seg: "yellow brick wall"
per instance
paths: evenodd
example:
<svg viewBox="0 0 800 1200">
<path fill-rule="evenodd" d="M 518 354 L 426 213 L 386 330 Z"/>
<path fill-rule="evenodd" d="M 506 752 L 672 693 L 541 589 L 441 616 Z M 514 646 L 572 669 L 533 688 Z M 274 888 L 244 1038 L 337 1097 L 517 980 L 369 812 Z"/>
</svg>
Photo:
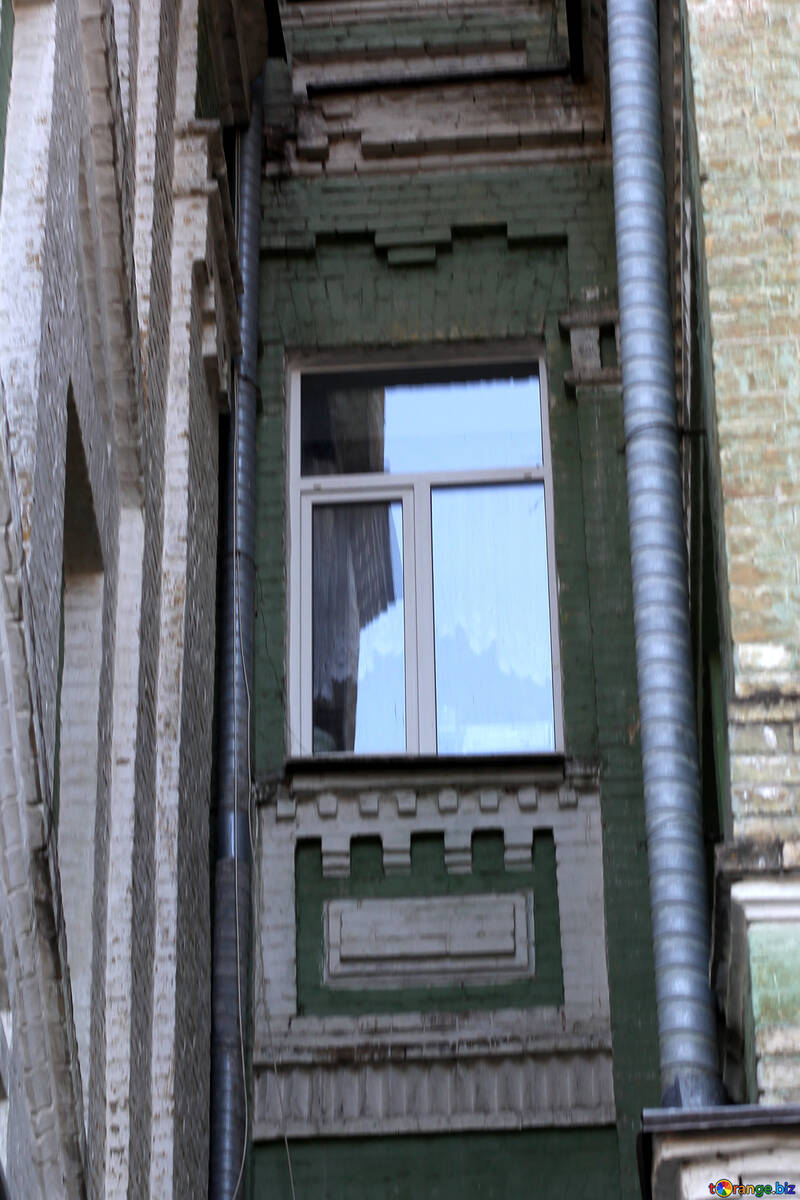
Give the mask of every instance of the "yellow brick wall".
<svg viewBox="0 0 800 1200">
<path fill-rule="evenodd" d="M 694 171 L 708 314 L 713 381 L 709 438 L 719 457 L 712 465 L 719 504 L 729 687 L 727 702 L 730 812 L 726 824 L 727 846 L 718 859 L 715 975 L 728 1029 L 724 1077 L 734 1099 L 779 1104 L 800 1097 L 800 979 L 795 952 L 800 925 L 800 409 L 800 8 L 796 0 L 683 0 L 697 155 Z M 743 932 L 726 938 L 725 927 Z"/>
<path fill-rule="evenodd" d="M 732 693 L 728 705 L 732 820 L 729 829 L 735 836 L 792 838 L 800 796 L 800 593 L 800 190 L 800 12 L 796 0 L 685 0 L 684 10 L 697 140 L 700 218 L 707 275 L 714 390 L 712 428 L 718 444 L 727 612 L 730 620 Z M 741 735 L 741 728 L 757 726 L 764 732 L 758 752 Z"/>
<path fill-rule="evenodd" d="M 800 118 L 800 14 L 796 0 L 686 0 L 695 108 L 710 306 L 717 428 L 720 451 L 736 696 L 743 697 L 767 691 L 794 696 L 800 691 L 798 542 L 800 511 Z"/>
</svg>

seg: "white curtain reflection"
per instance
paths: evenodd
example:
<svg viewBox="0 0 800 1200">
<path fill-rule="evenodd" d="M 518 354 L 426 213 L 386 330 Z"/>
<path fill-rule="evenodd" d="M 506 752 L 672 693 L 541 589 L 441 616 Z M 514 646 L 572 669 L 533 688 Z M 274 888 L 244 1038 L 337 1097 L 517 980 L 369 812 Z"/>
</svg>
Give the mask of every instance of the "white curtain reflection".
<svg viewBox="0 0 800 1200">
<path fill-rule="evenodd" d="M 543 484 L 534 483 L 433 489 L 432 493 L 434 614 L 438 748 L 440 752 L 469 752 L 553 749 L 554 741 L 549 605 Z"/>
</svg>

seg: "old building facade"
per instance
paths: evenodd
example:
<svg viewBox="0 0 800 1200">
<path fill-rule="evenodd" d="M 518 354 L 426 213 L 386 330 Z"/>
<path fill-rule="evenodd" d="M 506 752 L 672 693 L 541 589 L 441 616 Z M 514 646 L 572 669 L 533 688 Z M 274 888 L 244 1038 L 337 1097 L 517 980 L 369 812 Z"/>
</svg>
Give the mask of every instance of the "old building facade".
<svg viewBox="0 0 800 1200">
<path fill-rule="evenodd" d="M 791 0 L 609 0 L 180 0 L 4 0 L 0 12 L 0 487 L 4 526 L 0 634 L 0 944 L 0 1163 L 9 1196 L 513 1196 L 564 1194 L 585 1179 L 601 1197 L 697 1197 L 715 1181 L 800 1180 L 799 1099 L 798 566 L 795 421 L 799 393 L 797 23 Z M 697 910 L 708 912 L 696 941 L 708 966 L 725 1106 L 675 1091 L 663 1005 L 664 966 L 650 792 L 636 531 L 629 527 L 634 325 L 626 324 L 613 43 L 618 27 L 652 34 L 667 204 L 662 255 L 683 505 L 679 541 L 697 735 Z M 260 206 L 247 236 L 237 130 L 246 127 L 255 104 Z M 228 821 L 224 742 L 228 674 L 234 682 L 234 793 Z M 235 419 L 253 398 L 253 467 L 245 467 Z M 216 990 L 221 954 L 239 994 Z M 252 545 L 241 550 L 239 513 L 252 514 Z M 256 240 L 256 288 L 244 259 Z M 219 1051 L 226 1016 L 236 1037 Z"/>
<path fill-rule="evenodd" d="M 559 4 L 341 4 L 312 1 L 283 8 L 287 62 L 268 60 L 260 312 L 262 345 L 258 455 L 255 772 L 260 840 L 255 894 L 253 1163 L 256 1195 L 290 1195 L 285 1130 L 296 1193 L 315 1193 L 324 1177 L 330 1195 L 512 1195 L 529 1173 L 546 1174 L 555 1195 L 577 1170 L 611 1196 L 636 1194 L 635 1133 L 641 1107 L 658 1099 L 644 825 L 642 819 L 618 359 L 612 175 L 607 132 L 604 12 Z M 390 524 L 403 558 L 389 597 L 374 603 L 363 565 L 381 558 L 363 523 L 394 505 Z M 388 627 L 401 605 L 403 681 L 390 690 Z M 515 499 L 528 495 L 543 508 L 545 550 L 520 514 Z M 525 443 L 524 451 L 479 451 L 498 426 Z M 508 395 L 513 382 L 528 391 L 534 439 Z M 511 697 L 512 713 L 477 698 L 500 691 Z M 447 434 L 437 443 L 435 405 L 448 411 Z M 374 461 L 357 447 L 375 421 Z M 403 451 L 403 436 L 426 442 L 422 455 Z M 382 710 L 400 706 L 398 726 L 381 721 Z M 403 428 L 402 405 L 412 408 L 417 427 Z M 436 694 L 424 677 L 436 658 Z M 342 410 L 356 427 L 351 450 Z"/>
<path fill-rule="evenodd" d="M 685 424 L 700 433 L 691 439 L 701 491 L 695 491 L 691 543 L 707 570 L 694 569 L 695 610 L 707 614 L 696 623 L 698 710 L 715 796 L 705 812 L 716 837 L 711 975 L 719 1006 L 721 1066 L 728 1095 L 735 1105 L 692 1127 L 652 1117 L 653 1196 L 697 1195 L 714 1180 L 771 1185 L 800 1177 L 798 1033 L 797 770 L 798 537 L 796 518 L 795 410 L 800 382 L 800 310 L 797 287 L 798 149 L 795 106 L 799 28 L 792 3 L 714 4 L 685 0 L 675 30 L 675 52 L 684 69 L 681 107 L 674 93 L 676 156 L 674 217 L 685 325 L 682 338 Z"/>
<path fill-rule="evenodd" d="M 227 405 L 232 358 L 238 353 L 238 265 L 220 122 L 207 108 L 207 22 L 215 21 L 217 77 L 230 121 L 247 119 L 250 83 L 264 56 L 267 30 L 259 7 L 159 4 L 56 3 L 2 6 L 0 102 L 4 150 L 0 220 L 0 376 L 3 394 L 3 643 L 2 936 L 5 958 L 3 1166 L 10 1195 L 201 1195 L 207 1189 L 210 998 L 209 814 L 212 770 L 219 414 Z"/>
</svg>

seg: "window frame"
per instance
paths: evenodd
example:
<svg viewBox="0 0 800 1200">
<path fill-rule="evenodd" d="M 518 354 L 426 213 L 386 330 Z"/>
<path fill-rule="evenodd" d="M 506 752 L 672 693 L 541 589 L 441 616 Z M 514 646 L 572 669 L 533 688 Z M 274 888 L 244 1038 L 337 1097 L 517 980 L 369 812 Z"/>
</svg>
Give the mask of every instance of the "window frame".
<svg viewBox="0 0 800 1200">
<path fill-rule="evenodd" d="M 431 497 L 433 488 L 532 483 L 543 484 L 553 704 L 554 750 L 531 749 L 530 754 L 564 754 L 564 740 L 552 467 L 549 424 L 549 394 L 545 359 L 540 347 L 525 346 L 512 348 L 483 348 L 454 356 L 450 346 L 446 356 L 391 353 L 386 355 L 293 357 L 287 361 L 286 380 L 286 505 L 287 617 L 286 646 L 288 669 L 287 706 L 287 750 L 290 758 L 336 759 L 444 757 L 437 752 Z M 538 376 L 542 451 L 542 465 L 529 467 L 383 474 L 379 472 L 347 475 L 301 475 L 301 397 L 303 376 L 347 372 L 373 374 L 383 371 L 441 369 L 480 367 L 502 379 L 504 369 L 525 366 Z M 313 753 L 312 708 L 312 515 L 315 504 L 402 503 L 405 707 L 406 750 L 379 755 L 340 750 L 329 755 Z M 509 757 L 508 752 L 498 751 L 489 757 Z M 430 669 L 419 670 L 419 663 L 431 663 Z M 464 760 L 485 756 L 463 755 Z"/>
</svg>

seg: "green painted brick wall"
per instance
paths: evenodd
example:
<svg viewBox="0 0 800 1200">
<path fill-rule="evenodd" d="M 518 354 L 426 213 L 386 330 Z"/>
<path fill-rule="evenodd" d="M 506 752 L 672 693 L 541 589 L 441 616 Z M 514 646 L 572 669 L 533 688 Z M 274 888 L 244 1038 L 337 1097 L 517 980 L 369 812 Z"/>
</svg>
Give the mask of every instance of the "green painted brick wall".
<svg viewBox="0 0 800 1200">
<path fill-rule="evenodd" d="M 472 341 L 527 338 L 546 345 L 551 391 L 551 431 L 555 465 L 556 531 L 565 680 L 565 719 L 570 753 L 593 756 L 597 750 L 587 571 L 583 541 L 583 479 L 575 474 L 581 460 L 576 405 L 564 397 L 561 375 L 569 363 L 569 344 L 559 335 L 557 317 L 589 287 L 613 296 L 615 281 L 610 169 L 571 164 L 529 172 L 353 181 L 346 179 L 265 182 L 263 193 L 260 380 L 263 408 L 257 432 L 259 471 L 257 547 L 259 606 L 257 636 L 257 720 L 254 739 L 257 773 L 280 770 L 285 749 L 284 608 L 284 388 L 287 352 Z M 444 225 L 452 237 L 431 266 L 390 267 L 385 250 L 375 248 L 376 235 L 406 230 L 410 241 Z M 624 463 L 615 455 L 614 487 L 624 486 Z"/>
<path fill-rule="evenodd" d="M 418 1011 L 463 1011 L 542 1004 L 556 1005 L 564 1002 L 556 879 L 555 847 L 552 834 L 542 830 L 534 836 L 532 870 L 507 872 L 504 868 L 504 843 L 502 831 L 473 836 L 471 872 L 459 876 L 446 871 L 443 835 L 411 836 L 411 874 L 385 876 L 379 839 L 351 842 L 351 871 L 348 879 L 323 879 L 320 842 L 300 843 L 296 858 L 297 950 L 298 1012 L 310 1015 L 346 1015 Z M 515 892 L 534 891 L 535 979 L 491 987 L 459 984 L 451 987 L 353 990 L 326 988 L 323 979 L 323 905 L 326 900 L 339 897 L 396 899 L 400 897 Z"/>
<path fill-rule="evenodd" d="M 533 1134 L 496 1141 L 513 1160 L 508 1170 L 539 1181 L 557 1158 L 574 1185 L 570 1164 L 589 1154 L 592 1179 L 611 1178 L 609 1196 L 639 1197 L 634 1141 L 641 1107 L 659 1103 L 655 1009 L 634 656 L 621 396 L 616 394 L 578 403 L 564 392 L 563 373 L 571 366 L 569 342 L 558 329 L 558 315 L 591 299 L 614 302 L 616 286 L 610 165 L 573 163 L 516 170 L 389 178 L 322 178 L 266 181 L 263 188 L 260 385 L 263 404 L 258 423 L 256 664 L 254 741 L 257 775 L 281 773 L 285 752 L 285 447 L 284 392 L 287 363 L 293 354 L 378 348 L 524 340 L 545 348 L 549 387 L 559 613 L 567 754 L 596 761 L 601 774 L 608 961 L 610 978 L 617 1130 Z M 482 1138 L 348 1142 L 354 1170 L 365 1175 L 381 1142 L 393 1170 L 402 1170 L 408 1151 L 437 1144 L 442 1163 Z M 313 1143 L 300 1151 L 311 1179 L 332 1171 L 329 1192 L 312 1186 L 313 1195 L 357 1195 L 334 1181 L 335 1143 Z M 384 242 L 399 230 L 407 247 L 436 246 L 435 260 L 427 265 L 390 266 Z M 420 1188 L 422 1176 L 388 1195 L 522 1195 L 508 1191 Z M 281 1157 L 261 1146 L 255 1152 L 256 1179 L 265 1180 Z"/>
<path fill-rule="evenodd" d="M 0 200 L 2 199 L 7 110 L 11 78 L 14 22 L 14 12 L 11 0 L 2 0 L 0 7 Z"/>
<path fill-rule="evenodd" d="M 762 1023 L 774 1026 L 795 1024 L 800 1006 L 800 929 L 791 925 L 765 923 L 753 925 L 749 932 L 750 961 L 753 1008 L 757 1024 Z"/>
<path fill-rule="evenodd" d="M 603 782 L 604 865 L 607 945 L 611 994 L 615 1086 L 624 1194 L 639 1195 L 633 1154 L 641 1107 L 659 1104 L 654 989 L 646 848 L 642 811 L 642 784 L 634 653 L 631 636 L 632 606 L 625 488 L 610 484 L 610 475 L 624 469 L 624 434 L 621 403 L 582 405 L 579 415 L 581 456 L 584 467 L 584 488 L 588 495 L 584 518 L 586 563 L 589 585 L 598 752 Z"/>
<path fill-rule="evenodd" d="M 619 1200 L 621 1193 L 614 1130 L 534 1131 L 521 1133 L 361 1139 L 290 1144 L 290 1151 L 296 1196 L 324 1200 L 511 1200 L 558 1200 L 562 1197 L 587 1194 L 595 1200 Z M 284 1144 L 256 1147 L 253 1157 L 253 1195 L 256 1200 L 292 1200 Z"/>
<path fill-rule="evenodd" d="M 562 5 L 560 28 L 557 11 L 534 8 L 523 22 L 518 16 L 505 17 L 500 14 L 460 14 L 456 16 L 417 17 L 410 19 L 359 20 L 286 28 L 287 48 L 292 59 L 299 60 L 358 53 L 390 53 L 397 56 L 425 49 L 429 53 L 467 53 L 471 50 L 485 52 L 487 48 L 501 50 L 525 48 L 528 62 L 540 66 L 565 63 L 568 59 L 564 11 Z"/>
</svg>

